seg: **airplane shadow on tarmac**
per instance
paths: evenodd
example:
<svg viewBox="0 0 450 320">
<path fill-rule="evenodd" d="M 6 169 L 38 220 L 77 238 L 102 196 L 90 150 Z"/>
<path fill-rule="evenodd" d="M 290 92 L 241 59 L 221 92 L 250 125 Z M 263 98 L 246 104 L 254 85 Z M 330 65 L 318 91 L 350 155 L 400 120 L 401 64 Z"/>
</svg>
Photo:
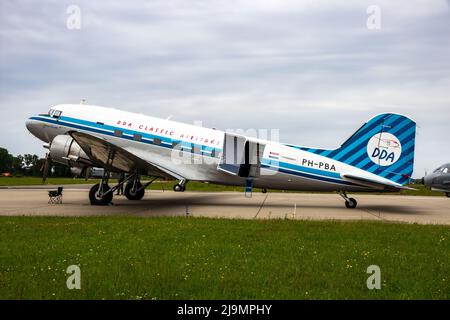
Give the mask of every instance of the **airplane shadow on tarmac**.
<svg viewBox="0 0 450 320">
<path fill-rule="evenodd" d="M 118 201 L 113 200 L 113 205 L 117 207 L 122 207 L 148 209 L 155 209 L 159 207 L 163 207 L 167 209 L 174 207 L 190 206 L 203 207 L 228 207 L 243 208 L 251 210 L 254 209 L 258 210 L 262 206 L 265 208 L 284 209 L 291 211 L 296 203 L 297 210 L 306 209 L 313 211 L 314 209 L 321 210 L 363 210 L 371 213 L 390 214 L 403 214 L 407 215 L 416 214 L 425 214 L 422 209 L 409 205 L 381 204 L 365 204 L 361 201 L 356 209 L 346 209 L 343 201 L 338 198 L 336 200 L 321 204 L 319 199 L 312 205 L 310 200 L 305 201 L 292 199 L 273 200 L 269 198 L 263 203 L 264 197 L 246 199 L 243 194 L 241 199 L 235 195 L 231 195 L 221 194 L 223 195 L 199 193 L 200 194 L 185 194 L 180 197 L 175 197 L 166 198 L 156 197 L 152 199 L 151 196 L 140 201 L 135 201 L 121 200 L 125 198 L 118 198 Z M 389 201 L 386 199 L 380 199 L 380 201 Z"/>
</svg>

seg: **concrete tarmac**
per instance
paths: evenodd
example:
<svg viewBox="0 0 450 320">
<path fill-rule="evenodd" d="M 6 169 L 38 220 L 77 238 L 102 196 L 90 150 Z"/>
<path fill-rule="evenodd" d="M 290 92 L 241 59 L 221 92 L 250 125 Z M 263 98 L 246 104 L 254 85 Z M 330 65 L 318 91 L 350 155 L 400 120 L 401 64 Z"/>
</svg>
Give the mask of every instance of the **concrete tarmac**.
<svg viewBox="0 0 450 320">
<path fill-rule="evenodd" d="M 113 205 L 102 207 L 89 205 L 87 186 L 67 186 L 63 192 L 63 205 L 54 205 L 48 204 L 48 186 L 46 187 L 13 188 L 0 190 L 0 216 L 107 216 L 122 215 L 151 217 L 156 216 L 183 216 L 188 215 L 198 217 L 257 219 L 315 219 L 352 220 L 373 220 L 428 224 L 443 224 L 450 225 L 450 199 L 443 197 L 404 196 L 394 195 L 360 195 L 356 194 L 350 195 L 358 200 L 358 207 L 354 209 L 347 209 L 342 198 L 336 194 L 278 193 L 253 193 L 252 198 L 246 198 L 243 193 L 231 192 L 189 192 L 177 193 L 170 191 L 164 191 L 147 190 L 145 198 L 141 201 L 129 201 L 123 196 L 114 196 Z M 49 187 L 53 190 L 57 187 Z"/>
</svg>

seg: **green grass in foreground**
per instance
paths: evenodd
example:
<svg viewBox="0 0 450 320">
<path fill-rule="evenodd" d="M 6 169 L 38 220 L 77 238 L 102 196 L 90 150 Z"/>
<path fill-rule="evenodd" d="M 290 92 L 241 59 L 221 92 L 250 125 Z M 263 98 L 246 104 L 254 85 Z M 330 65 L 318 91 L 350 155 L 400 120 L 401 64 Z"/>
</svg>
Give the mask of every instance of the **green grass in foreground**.
<svg viewBox="0 0 450 320">
<path fill-rule="evenodd" d="M 376 222 L 335 222 L 276 220 L 228 220 L 195 218 L 80 217 L 0 217 L 0 299 L 266 299 L 450 299 L 450 227 L 443 226 L 396 224 Z M 65 268 L 74 264 L 81 267 L 81 290 L 67 290 Z M 366 268 L 374 264 L 381 267 L 382 290 L 368 290 Z"/>
</svg>

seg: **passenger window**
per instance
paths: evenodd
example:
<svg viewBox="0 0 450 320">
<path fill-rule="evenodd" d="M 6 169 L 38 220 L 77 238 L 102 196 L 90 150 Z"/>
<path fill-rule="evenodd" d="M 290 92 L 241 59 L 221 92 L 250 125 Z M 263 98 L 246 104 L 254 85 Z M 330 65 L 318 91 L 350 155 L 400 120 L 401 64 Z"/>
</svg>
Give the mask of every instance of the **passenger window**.
<svg viewBox="0 0 450 320">
<path fill-rule="evenodd" d="M 153 140 L 153 144 L 156 145 L 160 145 L 161 143 L 161 139 L 159 138 L 154 138 Z"/>
<path fill-rule="evenodd" d="M 141 141 L 142 139 L 142 135 L 138 134 L 134 134 L 134 140 L 137 141 Z"/>
<path fill-rule="evenodd" d="M 114 133 L 114 135 L 118 137 L 122 137 L 123 133 L 123 132 L 119 130 L 115 130 Z"/>
<path fill-rule="evenodd" d="M 191 152 L 194 153 L 198 154 L 201 153 L 200 148 L 200 147 L 194 144 L 191 144 Z"/>
</svg>

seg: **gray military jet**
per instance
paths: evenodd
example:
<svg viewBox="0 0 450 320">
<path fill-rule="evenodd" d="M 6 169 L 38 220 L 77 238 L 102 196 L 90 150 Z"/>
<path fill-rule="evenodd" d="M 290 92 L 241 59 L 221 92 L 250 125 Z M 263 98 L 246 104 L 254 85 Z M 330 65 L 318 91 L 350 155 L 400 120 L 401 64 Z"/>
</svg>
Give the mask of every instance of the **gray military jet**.
<svg viewBox="0 0 450 320">
<path fill-rule="evenodd" d="M 450 198 L 450 162 L 441 166 L 435 170 L 431 174 L 427 175 L 421 179 L 423 184 L 429 187 L 435 191 L 445 192 L 446 196 Z"/>
</svg>

